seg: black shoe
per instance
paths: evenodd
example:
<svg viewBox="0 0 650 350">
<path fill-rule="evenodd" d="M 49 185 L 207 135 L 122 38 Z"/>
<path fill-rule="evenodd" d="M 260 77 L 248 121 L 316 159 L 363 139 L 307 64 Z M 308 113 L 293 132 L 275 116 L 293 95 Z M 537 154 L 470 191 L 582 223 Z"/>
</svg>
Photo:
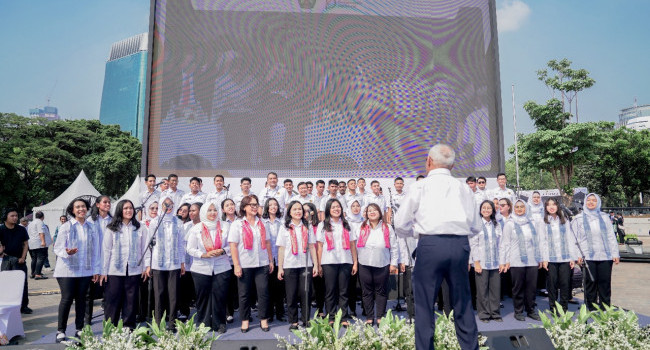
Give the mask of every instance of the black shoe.
<svg viewBox="0 0 650 350">
<path fill-rule="evenodd" d="M 241 331 L 241 333 L 246 333 L 248 332 L 250 328 L 244 328 L 246 329 L 242 328 L 240 329 Z"/>
<path fill-rule="evenodd" d="M 489 323 L 489 319 L 480 319 L 481 322 L 485 323 Z"/>
<path fill-rule="evenodd" d="M 267 327 L 262 327 L 262 324 L 260 320 L 260 327 L 263 332 L 269 332 L 270 328 L 267 324 Z"/>
<path fill-rule="evenodd" d="M 32 314 L 33 312 L 34 311 L 30 308 L 26 306 L 22 308 L 21 308 L 20 312 L 23 314 Z"/>
<path fill-rule="evenodd" d="M 529 318 L 530 318 L 536 321 L 541 321 L 541 319 L 540 317 L 537 313 L 533 312 L 532 312 L 527 314 Z"/>
<path fill-rule="evenodd" d="M 289 330 L 297 330 L 298 328 L 298 324 L 292 324 L 289 326 Z"/>
<path fill-rule="evenodd" d="M 224 324 L 220 324 L 218 328 L 217 333 L 222 334 L 226 333 L 226 325 Z"/>
<path fill-rule="evenodd" d="M 517 321 L 525 321 L 525 316 L 522 314 L 515 314 L 514 316 Z"/>
<path fill-rule="evenodd" d="M 496 317 L 494 318 L 491 319 L 497 322 L 503 322 L 503 319 L 500 317 Z"/>
<path fill-rule="evenodd" d="M 67 340 L 65 333 L 61 332 L 57 332 L 56 336 L 55 341 L 57 344 Z"/>
</svg>

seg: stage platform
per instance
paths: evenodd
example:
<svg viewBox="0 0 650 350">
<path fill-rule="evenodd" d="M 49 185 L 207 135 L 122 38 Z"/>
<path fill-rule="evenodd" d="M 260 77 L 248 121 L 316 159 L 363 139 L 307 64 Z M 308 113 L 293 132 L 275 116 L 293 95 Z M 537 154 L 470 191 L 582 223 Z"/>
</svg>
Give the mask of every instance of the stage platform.
<svg viewBox="0 0 650 350">
<path fill-rule="evenodd" d="M 217 343 L 221 340 L 253 341 L 264 340 L 275 340 L 275 334 L 285 337 L 289 335 L 294 336 L 289 330 L 289 324 L 285 322 L 281 322 L 275 321 L 270 324 L 270 332 L 264 332 L 260 329 L 259 322 L 255 312 L 253 312 L 253 322 L 250 323 L 250 331 L 244 334 L 240 332 L 240 322 L 237 312 L 235 315 L 235 322 L 227 325 L 227 332 L 219 337 Z M 541 327 L 541 322 L 526 318 L 524 322 L 515 320 L 512 299 L 506 297 L 503 303 L 503 307 L 501 311 L 503 322 L 490 321 L 489 323 L 480 322 L 476 317 L 479 332 L 518 330 L 531 328 L 536 325 Z M 52 349 L 60 347 L 48 347 L 54 343 L 56 333 L 52 333 L 31 344 L 13 346 L 8 349 Z M 97 307 L 96 317 L 94 318 L 92 326 L 95 334 L 100 335 L 102 330 L 102 322 L 103 316 L 100 308 Z M 547 297 L 537 297 L 536 302 L 540 310 L 548 310 L 549 306 Z M 640 325 L 646 325 L 650 324 L 650 316 L 638 314 Z M 569 304 L 569 311 L 575 311 L 579 310 L 580 304 Z M 68 327 L 68 336 L 73 335 L 74 329 L 74 325 L 71 321 Z M 397 312 L 393 312 L 401 317 L 406 317 L 406 311 Z M 361 306 L 357 303 L 357 314 L 361 316 Z M 395 305 L 395 301 L 389 301 L 388 306 L 392 309 Z M 581 303 L 583 300 L 575 299 Z M 237 344 L 228 342 L 233 346 Z"/>
</svg>

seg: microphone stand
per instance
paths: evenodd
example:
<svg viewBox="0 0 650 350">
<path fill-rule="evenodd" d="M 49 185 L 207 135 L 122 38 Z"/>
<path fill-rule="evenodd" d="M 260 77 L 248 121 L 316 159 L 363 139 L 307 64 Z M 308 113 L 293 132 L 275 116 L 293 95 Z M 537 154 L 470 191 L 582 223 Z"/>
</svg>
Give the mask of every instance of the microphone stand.
<svg viewBox="0 0 650 350">
<path fill-rule="evenodd" d="M 135 209 L 135 214 L 136 218 L 138 213 L 143 211 L 145 205 L 151 197 L 155 192 L 155 191 L 159 186 L 159 185 L 163 183 L 161 181 L 154 186 L 154 191 L 150 192 L 146 199 L 142 202 L 140 206 Z"/>
<path fill-rule="evenodd" d="M 309 317 L 310 311 L 306 311 L 311 309 L 311 304 L 309 298 L 309 289 L 308 278 L 309 274 L 308 269 L 308 260 L 309 256 L 311 253 L 311 247 L 309 247 L 309 244 L 307 240 L 307 242 L 303 242 L 303 244 L 307 246 L 307 250 L 305 254 L 305 272 L 304 270 L 305 278 L 305 299 L 307 302 L 307 308 L 304 309 L 306 310 L 300 310 L 304 313 L 302 314 L 306 313 L 306 315 L 305 320 L 309 319 Z M 315 267 L 315 263 L 314 261 L 314 265 Z"/>
<path fill-rule="evenodd" d="M 168 206 L 164 203 L 163 206 L 164 210 L 158 221 L 156 226 L 150 239 L 145 250 L 139 260 L 137 266 L 141 266 L 148 250 L 150 253 L 149 262 L 149 266 L 151 269 L 153 257 L 153 249 L 156 244 L 156 237 L 158 229 L 160 226 L 164 217 L 167 213 Z M 153 287 L 153 271 L 148 283 L 147 309 L 147 316 L 144 318 L 151 316 L 151 299 Z"/>
<path fill-rule="evenodd" d="M 400 293 L 402 289 L 403 288 L 400 288 L 401 283 L 400 282 L 400 274 L 399 267 L 398 265 L 397 284 L 397 299 L 396 304 L 394 308 L 395 311 L 404 311 L 404 309 L 401 304 L 400 299 Z M 389 196 L 391 213 L 391 218 L 390 223 L 393 227 L 394 229 L 394 217 L 395 213 L 391 212 L 393 211 L 394 204 L 393 206 L 392 192 L 390 187 L 388 187 Z M 403 278 L 404 277 L 402 273 L 402 280 Z M 407 246 L 407 251 L 408 249 L 408 244 Z M 404 298 L 404 296 L 401 297 Z"/>
<path fill-rule="evenodd" d="M 583 250 L 581 249 L 576 233 L 571 230 L 575 241 L 575 245 L 576 245 L 580 253 L 585 267 L 591 280 L 592 281 L 596 281 L 595 280 L 591 271 L 586 261 L 586 257 Z M 562 205 L 560 209 L 564 210 L 564 205 Z M 583 211 L 583 215 L 585 215 L 584 213 Z"/>
</svg>

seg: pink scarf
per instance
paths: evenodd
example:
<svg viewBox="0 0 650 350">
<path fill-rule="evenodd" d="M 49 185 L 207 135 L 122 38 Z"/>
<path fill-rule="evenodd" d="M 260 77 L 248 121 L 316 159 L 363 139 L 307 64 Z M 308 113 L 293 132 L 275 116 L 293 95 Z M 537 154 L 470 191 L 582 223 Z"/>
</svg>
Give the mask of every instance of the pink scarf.
<svg viewBox="0 0 650 350">
<path fill-rule="evenodd" d="M 294 229 L 294 225 L 292 224 L 289 233 L 290 231 L 291 248 L 293 256 L 298 254 L 298 246 L 297 237 Z M 303 225 L 301 230 L 303 243 L 303 253 L 307 253 L 308 239 L 308 231 L 307 226 Z"/>
<path fill-rule="evenodd" d="M 222 232 L 220 224 L 220 221 L 217 221 L 216 228 L 216 237 L 213 243 L 208 229 L 205 224 L 202 224 L 203 228 L 201 237 L 207 253 L 213 250 L 221 249 L 222 247 L 221 234 Z"/>
<path fill-rule="evenodd" d="M 333 233 L 332 231 L 327 231 L 326 230 L 325 235 L 327 246 L 327 250 L 329 251 L 333 249 L 334 249 L 335 245 L 334 244 Z M 348 230 L 343 227 L 343 240 L 342 244 L 344 250 L 349 250 L 350 248 L 350 235 Z"/>
<path fill-rule="evenodd" d="M 361 228 L 361 234 L 359 238 L 357 243 L 357 247 L 365 247 L 368 238 L 370 233 L 370 226 L 368 222 L 365 222 Z M 390 250 L 390 238 L 388 225 L 382 221 L 383 235 L 384 235 L 385 247 Z"/>
<path fill-rule="evenodd" d="M 244 219 L 242 224 L 243 240 L 244 248 L 248 250 L 253 250 L 253 240 L 254 242 L 253 232 L 251 227 L 247 220 Z M 258 220 L 258 226 L 260 231 L 261 237 L 261 249 L 266 249 L 266 238 L 265 229 L 261 221 L 262 220 Z"/>
</svg>

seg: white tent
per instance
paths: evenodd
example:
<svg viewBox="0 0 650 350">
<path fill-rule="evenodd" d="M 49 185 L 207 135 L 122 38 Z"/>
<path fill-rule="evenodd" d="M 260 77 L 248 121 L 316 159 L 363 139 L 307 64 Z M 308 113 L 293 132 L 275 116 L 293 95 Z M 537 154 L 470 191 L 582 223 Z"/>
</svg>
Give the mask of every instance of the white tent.
<svg viewBox="0 0 650 350">
<path fill-rule="evenodd" d="M 139 175 L 137 175 L 134 181 L 130 187 L 125 194 L 111 204 L 111 214 L 114 214 L 116 205 L 120 200 L 128 199 L 137 207 L 139 204 L 139 196 L 141 192 L 141 180 Z"/>
<path fill-rule="evenodd" d="M 48 226 L 52 235 L 53 235 L 56 228 L 60 223 L 59 218 L 60 216 L 65 214 L 65 211 L 70 202 L 77 197 L 89 195 L 95 196 L 99 196 L 100 194 L 94 187 L 88 179 L 83 170 L 82 170 L 72 184 L 60 195 L 52 201 L 42 206 L 33 208 L 33 212 L 40 211 L 44 213 L 44 221 Z"/>
</svg>

